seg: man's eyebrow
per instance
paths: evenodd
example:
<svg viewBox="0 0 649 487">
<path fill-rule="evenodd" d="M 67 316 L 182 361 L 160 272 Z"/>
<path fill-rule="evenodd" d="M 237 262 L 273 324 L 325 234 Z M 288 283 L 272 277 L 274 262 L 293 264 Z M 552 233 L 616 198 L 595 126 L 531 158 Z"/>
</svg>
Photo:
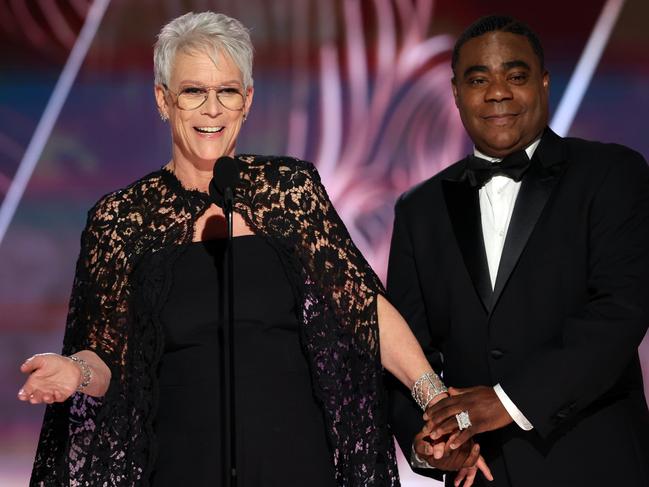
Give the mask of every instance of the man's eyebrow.
<svg viewBox="0 0 649 487">
<path fill-rule="evenodd" d="M 512 60 L 514 61 L 509 61 L 502 64 L 505 70 L 509 70 L 514 68 L 518 68 L 531 69 L 528 63 L 522 60 Z"/>
<path fill-rule="evenodd" d="M 474 66 L 470 66 L 464 71 L 463 76 L 466 77 L 475 72 L 480 72 L 485 73 L 489 71 L 489 69 L 484 65 L 472 65 Z"/>
<path fill-rule="evenodd" d="M 511 60 L 513 61 L 508 61 L 501 64 L 502 68 L 507 71 L 516 68 L 523 68 L 529 70 L 531 69 L 529 64 L 522 60 Z M 486 65 L 472 65 L 465 69 L 462 76 L 466 77 L 472 74 L 477 73 L 488 73 L 489 69 Z"/>
</svg>

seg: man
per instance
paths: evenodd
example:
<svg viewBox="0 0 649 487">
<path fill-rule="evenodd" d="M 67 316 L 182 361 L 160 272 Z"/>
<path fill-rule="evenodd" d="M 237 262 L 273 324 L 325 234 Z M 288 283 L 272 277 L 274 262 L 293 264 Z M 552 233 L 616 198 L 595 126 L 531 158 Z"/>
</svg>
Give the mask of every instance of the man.
<svg viewBox="0 0 649 487">
<path fill-rule="evenodd" d="M 641 155 L 623 146 L 559 137 L 547 127 L 549 79 L 540 42 L 528 27 L 509 17 L 492 16 L 478 20 L 458 39 L 453 56 L 453 94 L 464 126 L 475 145 L 474 153 L 404 194 L 397 203 L 388 274 L 388 295 L 407 320 L 447 385 L 461 388 L 427 410 L 430 420 L 420 434 L 421 415 L 405 390 L 394 390 L 391 411 L 395 433 L 403 450 L 436 468 L 427 471 L 434 476 L 460 467 L 466 454 L 436 458 L 429 443 L 446 442 L 446 452 L 473 436 L 492 471 L 495 486 L 649 486 L 649 420 L 637 350 L 649 324 L 649 169 Z M 476 485 L 488 484 L 481 476 L 476 478 Z M 465 428 L 457 437 L 458 426 Z"/>
</svg>

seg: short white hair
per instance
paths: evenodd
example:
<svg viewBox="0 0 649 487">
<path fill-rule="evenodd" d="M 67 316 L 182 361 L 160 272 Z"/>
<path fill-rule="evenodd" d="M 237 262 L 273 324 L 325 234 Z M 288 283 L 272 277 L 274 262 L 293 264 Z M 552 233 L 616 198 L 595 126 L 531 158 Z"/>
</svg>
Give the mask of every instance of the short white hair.
<svg viewBox="0 0 649 487">
<path fill-rule="evenodd" d="M 236 19 L 227 16 L 223 14 L 208 11 L 200 13 L 188 13 L 174 19 L 164 26 L 158 35 L 154 48 L 154 65 L 155 83 L 168 85 L 172 66 L 178 51 L 189 52 L 194 51 L 205 52 L 214 60 L 218 52 L 227 53 L 240 71 L 245 89 L 253 85 L 252 71 L 253 49 L 248 29 Z"/>
</svg>

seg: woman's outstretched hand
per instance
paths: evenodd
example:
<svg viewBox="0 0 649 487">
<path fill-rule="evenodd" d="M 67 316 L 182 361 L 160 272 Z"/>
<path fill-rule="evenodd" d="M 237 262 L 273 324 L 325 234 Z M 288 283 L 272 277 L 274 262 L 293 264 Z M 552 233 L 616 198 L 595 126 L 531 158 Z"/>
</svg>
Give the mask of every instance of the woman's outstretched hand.
<svg viewBox="0 0 649 487">
<path fill-rule="evenodd" d="M 32 356 L 23 363 L 20 368 L 21 372 L 29 375 L 25 383 L 18 393 L 18 399 L 22 401 L 28 401 L 33 404 L 63 402 L 76 391 L 82 380 L 82 374 L 80 368 L 68 358 L 54 353 L 45 353 Z"/>
<path fill-rule="evenodd" d="M 18 399 L 33 404 L 63 402 L 77 391 L 84 378 L 81 367 L 69 358 L 55 353 L 44 353 L 35 355 L 27 359 L 20 367 L 21 372 L 28 374 L 28 378 L 18 393 Z M 103 396 L 107 391 L 111 375 L 109 368 L 95 353 L 89 350 L 84 350 L 74 355 L 84 360 L 91 373 L 91 379 L 88 385 L 83 389 L 84 393 L 97 397 Z"/>
</svg>

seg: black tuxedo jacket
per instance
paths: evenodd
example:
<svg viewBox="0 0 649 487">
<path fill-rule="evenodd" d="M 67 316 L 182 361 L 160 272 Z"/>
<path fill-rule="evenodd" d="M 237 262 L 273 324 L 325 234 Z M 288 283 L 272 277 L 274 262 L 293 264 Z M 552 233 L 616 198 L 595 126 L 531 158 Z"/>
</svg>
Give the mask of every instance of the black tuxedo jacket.
<svg viewBox="0 0 649 487">
<path fill-rule="evenodd" d="M 492 468 L 496 486 L 649 486 L 649 419 L 637 349 L 649 324 L 649 169 L 641 155 L 622 146 L 559 137 L 547 128 L 523 179 L 507 234 L 495 285 L 492 292 L 481 227 L 478 190 L 462 180 L 466 160 L 460 161 L 406 193 L 397 202 L 388 274 L 388 296 L 409 323 L 437 372 L 441 370 L 446 384 L 458 387 L 499 384 L 535 428 L 526 433 L 514 423 L 498 431 L 477 436 L 483 455 Z M 413 436 L 422 428 L 421 414 L 406 390 L 392 384 L 391 418 L 394 431 L 404 453 L 409 454 Z"/>
</svg>

